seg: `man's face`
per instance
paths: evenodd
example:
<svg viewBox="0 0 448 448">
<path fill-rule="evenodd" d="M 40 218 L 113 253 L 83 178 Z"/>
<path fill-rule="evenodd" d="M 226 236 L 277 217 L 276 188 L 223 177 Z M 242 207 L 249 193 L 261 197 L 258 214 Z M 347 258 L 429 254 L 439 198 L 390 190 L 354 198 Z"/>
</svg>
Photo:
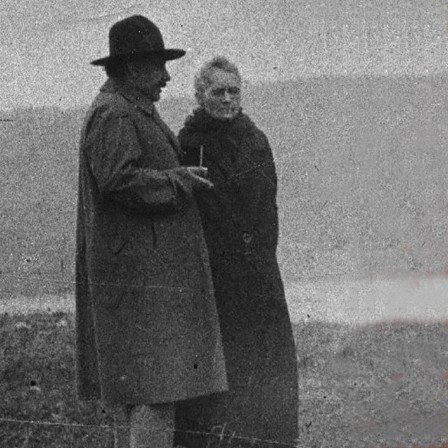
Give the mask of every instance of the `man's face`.
<svg viewBox="0 0 448 448">
<path fill-rule="evenodd" d="M 160 99 L 162 88 L 166 87 L 171 78 L 166 68 L 165 60 L 161 59 L 156 59 L 146 60 L 144 59 L 131 62 L 129 65 L 129 79 L 134 88 L 140 92 L 153 102 L 159 101 Z"/>
<path fill-rule="evenodd" d="M 220 69 L 214 69 L 210 77 L 211 84 L 205 90 L 198 100 L 201 107 L 211 116 L 220 120 L 231 120 L 237 115 L 240 109 L 241 97 L 241 83 L 239 79 L 235 74 L 224 71 Z"/>
</svg>

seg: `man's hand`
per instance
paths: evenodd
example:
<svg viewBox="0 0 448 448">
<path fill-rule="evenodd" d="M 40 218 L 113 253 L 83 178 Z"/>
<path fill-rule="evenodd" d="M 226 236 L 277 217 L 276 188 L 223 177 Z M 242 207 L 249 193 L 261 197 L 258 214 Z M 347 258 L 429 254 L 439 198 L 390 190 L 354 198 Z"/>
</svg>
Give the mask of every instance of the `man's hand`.
<svg viewBox="0 0 448 448">
<path fill-rule="evenodd" d="M 208 190 L 213 188 L 213 183 L 208 180 L 207 177 L 208 173 L 208 169 L 205 167 L 190 166 L 192 167 L 187 167 L 187 172 L 190 174 L 193 190 L 197 190 L 204 189 Z"/>
</svg>

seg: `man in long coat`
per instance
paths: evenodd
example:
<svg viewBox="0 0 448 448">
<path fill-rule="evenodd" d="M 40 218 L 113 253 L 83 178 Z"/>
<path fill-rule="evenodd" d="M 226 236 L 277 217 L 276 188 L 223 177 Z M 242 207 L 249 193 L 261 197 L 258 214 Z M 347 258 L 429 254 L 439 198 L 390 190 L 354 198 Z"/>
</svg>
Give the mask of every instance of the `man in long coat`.
<svg viewBox="0 0 448 448">
<path fill-rule="evenodd" d="M 76 283 L 78 396 L 82 400 L 102 400 L 116 410 L 116 447 L 172 446 L 176 401 L 227 390 L 227 385 L 222 346 L 207 252 L 197 208 L 193 195 L 198 190 L 211 188 L 204 168 L 179 166 L 180 149 L 176 138 L 159 116 L 154 104 L 160 97 L 161 90 L 170 79 L 164 62 L 184 56 L 185 51 L 165 48 L 159 29 L 145 17 L 133 16 L 116 23 L 109 32 L 110 56 L 91 62 L 105 67 L 108 78 L 87 114 L 82 132 L 80 150 L 76 269 Z"/>
</svg>

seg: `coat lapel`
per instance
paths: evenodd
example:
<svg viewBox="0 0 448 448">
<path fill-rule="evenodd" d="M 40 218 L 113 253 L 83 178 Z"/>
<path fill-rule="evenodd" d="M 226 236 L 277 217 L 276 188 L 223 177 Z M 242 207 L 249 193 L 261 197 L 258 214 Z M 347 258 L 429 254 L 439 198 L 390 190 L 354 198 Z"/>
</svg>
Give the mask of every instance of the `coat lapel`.
<svg viewBox="0 0 448 448">
<path fill-rule="evenodd" d="M 178 157 L 179 161 L 182 160 L 182 151 L 180 145 L 176 136 L 175 135 L 161 118 L 156 108 L 154 106 L 152 117 L 153 119 L 162 131 L 167 137 L 175 151 Z"/>
<path fill-rule="evenodd" d="M 107 81 L 105 85 L 105 89 L 119 92 L 120 94 L 136 108 L 142 111 L 156 123 L 168 139 L 176 154 L 179 162 L 182 160 L 182 151 L 179 143 L 175 135 L 161 118 L 153 102 L 150 101 L 146 98 L 139 95 L 134 91 L 125 86 Z"/>
</svg>

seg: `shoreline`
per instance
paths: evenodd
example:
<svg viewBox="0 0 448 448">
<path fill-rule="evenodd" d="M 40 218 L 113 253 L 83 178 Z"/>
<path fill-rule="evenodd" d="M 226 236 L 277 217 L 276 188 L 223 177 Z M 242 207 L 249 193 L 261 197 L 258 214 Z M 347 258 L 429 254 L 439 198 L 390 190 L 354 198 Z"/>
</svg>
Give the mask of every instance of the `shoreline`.
<svg viewBox="0 0 448 448">
<path fill-rule="evenodd" d="M 448 309 L 446 305 L 448 298 L 448 279 L 445 275 L 435 276 L 420 276 L 416 275 L 385 278 L 339 279 L 330 278 L 317 281 L 309 281 L 284 285 L 292 324 L 313 321 L 358 325 L 372 324 L 391 321 L 404 321 L 430 323 L 448 320 Z M 0 314 L 29 314 L 35 312 L 75 312 L 75 294 L 53 295 L 31 296 L 18 296 L 0 300 Z"/>
</svg>

